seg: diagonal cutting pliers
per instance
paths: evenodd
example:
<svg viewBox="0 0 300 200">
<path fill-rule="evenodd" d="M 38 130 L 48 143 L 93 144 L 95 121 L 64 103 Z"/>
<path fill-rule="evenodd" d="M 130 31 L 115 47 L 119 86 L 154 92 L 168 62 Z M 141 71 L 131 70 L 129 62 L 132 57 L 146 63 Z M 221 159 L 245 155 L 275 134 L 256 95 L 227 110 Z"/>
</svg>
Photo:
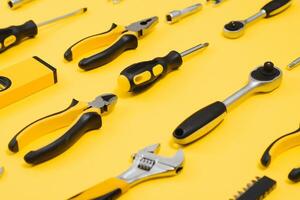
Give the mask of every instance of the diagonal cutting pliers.
<svg viewBox="0 0 300 200">
<path fill-rule="evenodd" d="M 10 151 L 16 153 L 25 146 L 32 142 L 34 140 L 54 131 L 65 127 L 70 126 L 67 132 L 51 143 L 39 149 L 31 151 L 25 155 L 24 160 L 28 163 L 33 165 L 41 163 L 51 159 L 63 153 L 79 140 L 87 132 L 101 128 L 102 124 L 102 120 L 101 115 L 111 110 L 117 100 L 117 96 L 113 94 L 106 94 L 99 96 L 93 101 L 88 103 L 84 102 L 80 102 L 74 99 L 72 101 L 70 105 L 65 109 L 37 120 L 28 125 L 16 134 L 9 143 L 8 147 Z"/>
<path fill-rule="evenodd" d="M 113 23 L 111 27 L 108 31 L 90 36 L 83 39 L 74 44 L 65 52 L 64 57 L 67 61 L 71 61 L 76 58 L 91 51 L 102 47 L 109 46 L 109 47 L 101 52 L 86 58 L 82 59 L 79 63 L 79 67 L 84 70 L 90 70 L 104 65 L 114 60 L 124 52 L 128 50 L 132 50 L 138 48 L 138 39 L 148 33 L 158 22 L 158 17 L 153 17 L 138 21 L 131 24 L 127 26 L 123 26 Z"/>
</svg>

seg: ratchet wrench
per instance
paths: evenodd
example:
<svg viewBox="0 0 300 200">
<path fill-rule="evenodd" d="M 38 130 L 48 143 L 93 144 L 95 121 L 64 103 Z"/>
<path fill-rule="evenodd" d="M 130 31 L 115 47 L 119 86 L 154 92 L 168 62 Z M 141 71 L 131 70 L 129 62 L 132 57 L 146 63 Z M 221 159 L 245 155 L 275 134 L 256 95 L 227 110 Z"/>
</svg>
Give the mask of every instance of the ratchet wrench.
<svg viewBox="0 0 300 200">
<path fill-rule="evenodd" d="M 174 138 L 176 143 L 183 144 L 187 144 L 192 142 L 202 137 L 207 134 L 220 124 L 224 119 L 227 113 L 233 106 L 237 104 L 244 99 L 249 96 L 256 93 L 267 93 L 271 92 L 279 87 L 282 81 L 282 72 L 279 68 L 275 67 L 272 62 L 267 62 L 262 66 L 257 68 L 250 73 L 249 81 L 247 85 L 222 102 L 218 101 L 206 107 L 201 109 L 188 118 L 177 127 L 173 133 Z"/>
</svg>

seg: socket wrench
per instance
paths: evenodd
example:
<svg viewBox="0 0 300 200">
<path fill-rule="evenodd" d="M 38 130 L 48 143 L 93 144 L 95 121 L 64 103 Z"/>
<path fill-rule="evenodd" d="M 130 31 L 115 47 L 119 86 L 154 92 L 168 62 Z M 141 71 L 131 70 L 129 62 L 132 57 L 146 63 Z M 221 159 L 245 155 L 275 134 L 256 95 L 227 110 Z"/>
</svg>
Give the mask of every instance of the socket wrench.
<svg viewBox="0 0 300 200">
<path fill-rule="evenodd" d="M 279 68 L 275 67 L 272 62 L 266 62 L 264 65 L 257 68 L 250 73 L 249 80 L 248 84 L 228 98 L 222 102 L 218 101 L 206 107 L 201 109 L 192 115 L 183 122 L 177 127 L 173 133 L 174 140 L 179 144 L 187 144 L 197 140 L 202 137 L 206 135 L 221 123 L 224 119 L 227 113 L 232 107 L 251 95 L 258 93 L 268 93 L 274 90 L 279 87 L 282 81 L 282 72 Z"/>
</svg>

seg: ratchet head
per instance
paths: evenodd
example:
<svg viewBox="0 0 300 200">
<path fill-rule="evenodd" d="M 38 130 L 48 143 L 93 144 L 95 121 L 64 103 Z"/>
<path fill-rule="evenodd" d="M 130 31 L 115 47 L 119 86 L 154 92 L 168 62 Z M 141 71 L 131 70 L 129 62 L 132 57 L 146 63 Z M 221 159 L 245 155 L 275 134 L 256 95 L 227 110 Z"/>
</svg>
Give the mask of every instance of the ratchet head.
<svg viewBox="0 0 300 200">
<path fill-rule="evenodd" d="M 160 145 L 156 144 L 147 147 L 141 150 L 133 156 L 133 164 L 126 172 L 119 176 L 119 178 L 125 180 L 128 184 L 134 185 L 140 182 L 151 179 L 160 177 L 171 176 L 178 174 L 182 170 L 183 166 L 184 158 L 184 154 L 182 150 L 177 151 L 177 152 L 174 156 L 170 158 L 162 157 L 157 155 Z"/>
<path fill-rule="evenodd" d="M 235 39 L 241 37 L 245 32 L 245 28 L 246 24 L 242 21 L 232 21 L 230 22 L 224 26 L 223 31 L 223 35 L 228 38 L 233 39 Z"/>
<path fill-rule="evenodd" d="M 101 113 L 109 113 L 114 107 L 117 102 L 118 97 L 116 95 L 108 93 L 109 94 L 104 94 L 97 97 L 93 101 L 88 103 L 90 107 L 99 108 L 101 111 Z"/>
<path fill-rule="evenodd" d="M 130 31 L 135 32 L 137 33 L 139 37 L 144 35 L 151 31 L 152 28 L 158 23 L 159 19 L 157 16 L 156 16 L 149 18 L 138 21 L 131 24 L 126 27 L 126 30 Z"/>
<path fill-rule="evenodd" d="M 263 66 L 257 68 L 253 71 L 251 73 L 249 79 L 249 84 L 254 88 L 254 92 L 256 92 L 267 93 L 272 91 L 279 87 L 282 81 L 282 71 L 271 62 L 265 62 Z"/>
</svg>

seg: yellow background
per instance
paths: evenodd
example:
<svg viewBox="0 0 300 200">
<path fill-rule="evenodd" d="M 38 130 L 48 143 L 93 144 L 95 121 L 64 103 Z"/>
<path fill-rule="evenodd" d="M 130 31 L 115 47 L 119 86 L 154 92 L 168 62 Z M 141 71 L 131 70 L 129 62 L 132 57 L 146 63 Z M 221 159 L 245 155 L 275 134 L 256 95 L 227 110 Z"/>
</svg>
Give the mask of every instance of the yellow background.
<svg viewBox="0 0 300 200">
<path fill-rule="evenodd" d="M 1 0 L 0 27 L 22 23 L 29 18 L 40 22 L 84 6 L 90 9 L 85 15 L 74 17 L 40 29 L 40 33 L 35 39 L 30 40 L 0 55 L 0 64 L 1 68 L 35 55 L 39 56 L 58 68 L 59 80 L 58 84 L 10 106 L 0 110 L 0 163 L 4 165 L 6 170 L 0 181 L 0 199 L 47 199 L 56 200 L 65 199 L 101 181 L 116 175 L 129 167 L 131 154 L 148 145 L 160 142 L 162 146 L 161 154 L 171 156 L 176 150 L 171 142 L 171 135 L 176 126 L 195 111 L 217 100 L 222 100 L 245 84 L 251 70 L 266 61 L 271 60 L 284 71 L 284 79 L 281 87 L 272 93 L 253 96 L 231 112 L 221 126 L 203 139 L 184 148 L 186 159 L 185 168 L 179 176 L 146 182 L 135 187 L 123 196 L 121 200 L 184 199 L 196 200 L 201 199 L 229 199 L 247 184 L 255 176 L 267 175 L 278 181 L 277 189 L 268 196 L 269 200 L 300 199 L 300 184 L 290 184 L 287 179 L 287 174 L 293 167 L 300 166 L 300 148 L 296 148 L 277 158 L 267 170 L 262 170 L 259 166 L 259 159 L 264 150 L 274 139 L 297 128 L 299 124 L 300 76 L 300 68 L 289 72 L 284 69 L 287 64 L 300 55 L 300 23 L 299 19 L 300 1 L 294 0 L 293 5 L 285 12 L 268 20 L 263 19 L 247 29 L 244 36 L 236 40 L 225 39 L 221 34 L 223 25 L 230 20 L 245 18 L 256 12 L 268 1 L 238 0 L 229 0 L 217 7 L 205 4 L 202 11 L 173 25 L 166 24 L 163 16 L 170 10 L 183 8 L 197 2 L 193 0 L 123 0 L 118 6 L 107 0 L 82 0 L 73 1 L 43 0 L 30 3 L 14 12 L 7 8 L 5 0 Z M 69 105 L 73 97 L 83 101 L 88 101 L 105 92 L 116 92 L 120 97 L 117 107 L 110 115 L 103 117 L 103 126 L 101 130 L 88 133 L 70 149 L 62 155 L 50 161 L 34 167 L 27 167 L 22 159 L 25 153 L 48 143 L 61 134 L 62 130 L 33 143 L 14 156 L 7 151 L 7 143 L 21 128 L 36 119 L 64 108 Z M 123 25 L 154 15 L 160 16 L 160 21 L 154 31 L 142 39 L 137 50 L 125 53 L 115 61 L 101 68 L 88 72 L 81 72 L 75 62 L 67 63 L 63 62 L 63 53 L 73 43 L 86 36 L 107 30 L 113 22 Z M 187 58 L 181 69 L 170 74 L 149 90 L 139 95 L 133 96 L 121 94 L 117 89 L 116 81 L 120 71 L 130 64 L 167 54 L 171 49 L 181 51 L 203 42 L 210 42 L 210 48 Z"/>
</svg>

